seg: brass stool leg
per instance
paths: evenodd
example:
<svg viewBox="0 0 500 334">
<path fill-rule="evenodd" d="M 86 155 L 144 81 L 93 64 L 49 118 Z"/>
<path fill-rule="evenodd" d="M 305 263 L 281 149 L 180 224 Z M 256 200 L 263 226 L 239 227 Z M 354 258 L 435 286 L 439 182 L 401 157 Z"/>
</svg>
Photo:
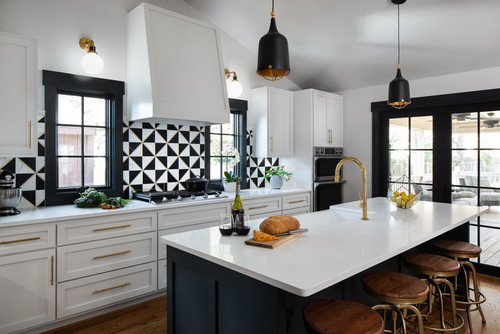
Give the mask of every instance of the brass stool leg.
<svg viewBox="0 0 500 334">
<path fill-rule="evenodd" d="M 403 330 L 403 334 L 406 334 L 406 326 L 405 321 L 399 307 L 393 304 L 380 304 L 372 307 L 372 309 L 376 311 L 378 310 L 382 310 L 384 311 L 384 315 L 383 319 L 384 323 L 384 332 L 392 332 L 389 330 L 385 330 L 386 316 L 386 311 L 391 311 L 391 315 L 393 320 L 393 326 L 392 333 L 396 333 L 396 325 L 397 315 L 401 316 Z"/>
<path fill-rule="evenodd" d="M 424 334 L 423 320 L 422 316 L 420 312 L 414 305 L 409 304 L 407 305 L 399 305 L 400 308 L 404 308 L 406 315 L 406 310 L 411 310 L 415 314 L 417 318 L 418 328 L 418 334 Z"/>
<path fill-rule="evenodd" d="M 461 265 L 466 266 L 470 268 L 472 273 L 472 280 L 474 288 L 474 294 L 476 305 L 477 308 L 481 316 L 483 324 L 484 323 L 486 323 L 486 319 L 483 312 L 480 304 L 486 300 L 480 302 L 480 295 L 478 286 L 477 281 L 477 277 L 475 268 L 471 263 L 467 261 L 463 261 L 462 263 L 461 261 Z M 468 289 L 468 284 L 466 288 Z"/>
</svg>

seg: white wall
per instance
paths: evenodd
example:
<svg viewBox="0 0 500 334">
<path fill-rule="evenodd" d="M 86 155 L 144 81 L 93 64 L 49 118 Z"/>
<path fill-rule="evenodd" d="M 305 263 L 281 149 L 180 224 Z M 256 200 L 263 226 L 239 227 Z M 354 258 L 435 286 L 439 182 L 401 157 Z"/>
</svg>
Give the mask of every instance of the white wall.
<svg viewBox="0 0 500 334">
<path fill-rule="evenodd" d="M 371 103 L 387 100 L 388 82 L 393 79 L 389 76 L 387 84 L 340 92 L 344 97 L 344 139 L 345 155 L 359 158 L 365 165 L 367 169 L 368 185 L 368 194 L 371 198 L 372 166 L 372 126 Z M 415 80 L 410 80 L 411 98 L 419 97 L 455 93 L 500 88 L 500 67 L 488 69 Z M 344 177 L 347 181 L 344 187 L 344 201 L 352 201 L 358 199 L 357 193 L 361 191 L 361 173 L 359 168 L 354 164 L 347 163 L 344 168 Z M 404 109 L 400 111 L 404 113 Z"/>
<path fill-rule="evenodd" d="M 82 75 L 86 75 L 79 64 L 84 52 L 79 46 L 78 42 L 81 37 L 89 37 L 94 41 L 98 52 L 105 62 L 104 70 L 98 76 L 103 78 L 126 81 L 126 14 L 143 1 L 137 0 L 21 0 L 1 0 L 0 5 L 0 31 L 36 38 L 38 42 L 38 61 L 40 70 L 44 69 Z M 238 78 L 244 88 L 244 94 L 239 98 L 248 100 L 251 95 L 250 89 L 267 84 L 286 89 L 296 90 L 300 88 L 286 78 L 272 84 L 268 81 L 259 77 L 255 72 L 257 59 L 254 54 L 223 32 L 221 38 L 225 66 L 238 74 Z M 205 19 L 202 15 L 182 0 L 148 0 L 149 3 L 199 19 Z M 39 87 L 39 109 L 44 110 L 42 78 L 40 72 Z"/>
</svg>

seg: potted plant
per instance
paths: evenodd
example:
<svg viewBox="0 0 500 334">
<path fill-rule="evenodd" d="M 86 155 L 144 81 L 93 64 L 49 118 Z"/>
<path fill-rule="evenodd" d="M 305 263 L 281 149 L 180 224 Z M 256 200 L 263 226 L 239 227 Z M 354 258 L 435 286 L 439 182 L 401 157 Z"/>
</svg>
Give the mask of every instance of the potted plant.
<svg viewBox="0 0 500 334">
<path fill-rule="evenodd" d="M 268 179 L 272 189 L 280 189 L 282 185 L 284 180 L 288 182 L 293 174 L 293 173 L 285 171 L 284 166 L 283 164 L 281 167 L 272 168 L 266 171 L 265 174 L 265 178 Z"/>
<path fill-rule="evenodd" d="M 224 181 L 223 179 L 224 187 L 225 192 L 235 192 L 236 188 L 236 182 L 238 177 L 233 171 L 229 171 L 229 169 L 233 169 L 236 164 L 240 161 L 240 156 L 238 151 L 235 147 L 229 146 L 225 146 L 221 153 L 222 155 L 227 157 L 226 162 L 226 167 L 224 173 Z M 230 160 L 229 157 L 233 157 Z"/>
</svg>

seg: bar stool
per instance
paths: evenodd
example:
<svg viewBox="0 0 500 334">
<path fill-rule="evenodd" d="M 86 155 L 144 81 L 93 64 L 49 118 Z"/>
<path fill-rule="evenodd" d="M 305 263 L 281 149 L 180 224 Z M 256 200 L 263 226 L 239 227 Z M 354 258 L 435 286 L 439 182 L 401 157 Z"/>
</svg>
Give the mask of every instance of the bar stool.
<svg viewBox="0 0 500 334">
<path fill-rule="evenodd" d="M 308 333 L 323 334 L 378 334 L 383 333 L 383 322 L 378 313 L 367 306 L 353 301 L 341 299 L 321 299 L 309 303 L 304 309 L 303 313 Z"/>
<path fill-rule="evenodd" d="M 456 277 L 459 272 L 460 266 L 458 262 L 449 258 L 440 255 L 421 253 L 415 253 L 404 256 L 403 261 L 407 268 L 417 273 L 427 276 L 426 280 L 431 288 L 431 293 L 429 293 L 427 313 L 421 316 L 425 319 L 430 318 L 439 319 L 441 328 L 424 326 L 426 329 L 443 332 L 455 332 L 463 326 L 464 320 L 457 312 L 454 288 L 451 282 L 446 279 L 449 277 Z M 444 310 L 444 295 L 449 295 L 451 303 L 452 323 L 445 319 Z M 434 293 L 439 297 L 440 317 L 431 317 Z M 448 287 L 449 293 L 446 293 L 446 287 Z M 440 285 L 443 285 L 444 289 L 441 289 Z M 460 324 L 457 323 L 460 319 Z"/>
<path fill-rule="evenodd" d="M 406 274 L 394 272 L 386 272 L 382 271 L 369 273 L 363 276 L 362 280 L 365 291 L 370 295 L 388 304 L 373 305 L 372 310 L 384 310 L 384 314 L 383 319 L 385 323 L 386 311 L 392 311 L 393 326 L 392 331 L 394 334 L 396 330 L 396 325 L 398 314 L 401 319 L 403 333 L 406 333 L 406 322 L 408 321 L 417 326 L 419 334 L 424 334 L 423 320 L 420 312 L 415 305 L 426 301 L 429 290 L 428 285 L 423 281 L 415 277 Z M 407 315 L 407 310 L 411 310 L 416 318 L 417 322 L 415 323 L 409 320 Z M 384 332 L 391 332 L 389 329 Z M 404 314 L 400 311 L 403 310 Z"/>
<path fill-rule="evenodd" d="M 470 315 L 470 311 L 479 311 L 483 323 L 487 323 L 480 304 L 484 303 L 486 300 L 485 296 L 479 291 L 475 267 L 470 262 L 464 259 L 477 258 L 481 254 L 482 250 L 481 248 L 473 244 L 467 242 L 450 240 L 441 240 L 434 243 L 433 246 L 439 254 L 452 258 L 460 264 L 462 271 L 464 275 L 465 283 L 463 287 L 465 290 L 465 295 L 456 295 L 456 303 L 459 305 L 465 305 L 465 308 L 457 308 L 459 311 L 466 311 L 469 324 L 470 333 L 473 333 Z M 469 274 L 467 267 L 472 275 L 472 280 L 473 288 L 470 287 Z M 459 287 L 457 280 L 455 278 L 455 289 L 456 291 Z M 474 294 L 474 299 L 469 298 L 471 290 Z M 472 305 L 477 307 L 471 309 Z"/>
</svg>

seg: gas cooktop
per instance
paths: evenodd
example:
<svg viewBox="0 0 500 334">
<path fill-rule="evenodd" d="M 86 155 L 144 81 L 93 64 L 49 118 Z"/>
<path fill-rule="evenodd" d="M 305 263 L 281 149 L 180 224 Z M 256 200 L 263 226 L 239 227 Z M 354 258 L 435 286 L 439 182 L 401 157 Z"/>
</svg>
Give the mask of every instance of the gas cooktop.
<svg viewBox="0 0 500 334">
<path fill-rule="evenodd" d="M 210 199 L 223 198 L 227 198 L 227 195 L 223 195 L 218 191 L 213 190 L 201 191 L 176 190 L 172 191 L 162 191 L 140 192 L 133 192 L 133 198 L 149 202 L 155 204 L 163 204 L 179 202 L 184 202 L 205 200 Z"/>
</svg>

